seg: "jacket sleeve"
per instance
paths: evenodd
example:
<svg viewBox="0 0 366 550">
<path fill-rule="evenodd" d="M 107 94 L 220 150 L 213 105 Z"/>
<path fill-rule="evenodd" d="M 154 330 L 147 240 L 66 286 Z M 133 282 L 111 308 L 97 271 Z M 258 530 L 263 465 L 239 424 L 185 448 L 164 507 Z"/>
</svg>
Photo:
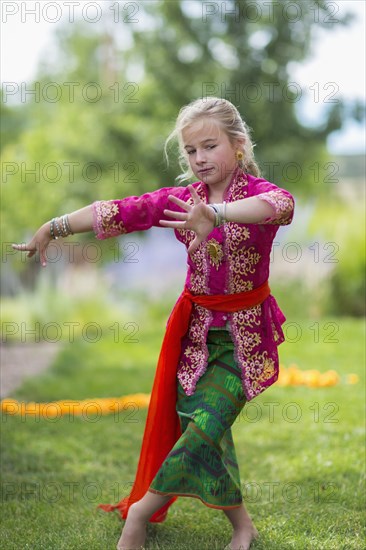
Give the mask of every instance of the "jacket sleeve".
<svg viewBox="0 0 366 550">
<path fill-rule="evenodd" d="M 144 194 L 140 196 L 132 196 L 116 200 L 103 200 L 94 202 L 92 206 L 93 210 L 93 229 L 97 239 L 104 239 L 136 231 L 141 231 L 149 229 L 153 226 L 160 226 L 159 220 L 165 219 L 171 219 L 164 215 L 164 209 L 176 210 L 176 205 L 168 200 L 168 195 L 174 195 L 183 198 L 187 191 L 185 187 L 166 187 L 153 192 Z"/>
<path fill-rule="evenodd" d="M 280 188 L 273 184 L 264 180 L 259 180 L 259 183 L 255 186 L 255 190 L 252 196 L 255 196 L 260 199 L 265 201 L 273 207 L 273 216 L 270 217 L 261 222 L 261 224 L 286 225 L 290 224 L 292 222 L 294 211 L 294 198 L 287 190 Z"/>
</svg>

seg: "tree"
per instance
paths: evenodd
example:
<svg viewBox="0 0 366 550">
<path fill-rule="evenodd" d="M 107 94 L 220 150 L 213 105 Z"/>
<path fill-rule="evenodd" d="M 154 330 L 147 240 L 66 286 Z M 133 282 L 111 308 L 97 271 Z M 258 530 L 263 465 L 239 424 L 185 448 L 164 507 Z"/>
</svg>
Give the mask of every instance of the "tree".
<svg viewBox="0 0 366 550">
<path fill-rule="evenodd" d="M 143 5 L 143 10 L 156 22 L 149 31 L 133 26 L 135 44 L 131 58 L 132 64 L 144 63 L 145 79 L 141 86 L 144 93 L 143 107 L 145 116 L 153 123 L 155 111 L 161 111 L 161 98 L 170 117 L 184 104 L 199 96 L 213 95 L 229 99 L 236 105 L 253 132 L 253 136 L 257 146 L 257 157 L 265 176 L 305 194 L 314 190 L 317 180 L 314 174 L 327 158 L 325 142 L 327 136 L 342 125 L 345 106 L 342 101 L 332 104 L 317 127 L 308 128 L 299 121 L 296 107 L 304 92 L 297 83 L 291 82 L 290 64 L 306 59 L 312 43 L 312 30 L 318 25 L 332 29 L 336 23 L 346 25 L 350 17 L 337 18 L 333 15 L 334 6 L 322 0 L 287 4 L 273 1 L 259 2 L 245 0 L 224 2 L 168 1 Z"/>
<path fill-rule="evenodd" d="M 180 107 L 199 96 L 212 94 L 226 97 L 235 103 L 253 131 L 254 140 L 257 144 L 257 157 L 268 179 L 306 193 L 316 185 L 313 171 L 326 159 L 325 139 L 328 134 L 342 125 L 343 103 L 334 104 L 318 128 L 306 128 L 298 119 L 296 109 L 299 88 L 290 84 L 289 67 L 291 62 L 304 60 L 309 52 L 312 28 L 317 24 L 332 28 L 332 4 L 322 1 L 284 4 L 277 2 L 230 1 L 217 3 L 193 1 L 140 2 L 138 16 L 128 17 L 123 25 L 116 23 L 116 10 L 106 9 L 105 26 L 86 26 L 85 22 L 59 27 L 53 58 L 47 54 L 40 66 L 36 81 L 28 87 L 39 86 L 39 101 L 29 101 L 16 108 L 6 107 L 6 124 L 23 119 L 23 131 L 9 136 L 3 151 L 4 176 L 2 199 L 2 229 L 5 240 L 23 239 L 25 232 L 58 213 L 77 208 L 101 198 L 112 198 L 141 193 L 163 185 L 172 185 L 179 171 L 176 165 L 165 166 L 162 149 Z M 346 24 L 348 18 L 343 18 L 338 24 Z M 122 41 L 128 34 L 130 41 Z"/>
</svg>

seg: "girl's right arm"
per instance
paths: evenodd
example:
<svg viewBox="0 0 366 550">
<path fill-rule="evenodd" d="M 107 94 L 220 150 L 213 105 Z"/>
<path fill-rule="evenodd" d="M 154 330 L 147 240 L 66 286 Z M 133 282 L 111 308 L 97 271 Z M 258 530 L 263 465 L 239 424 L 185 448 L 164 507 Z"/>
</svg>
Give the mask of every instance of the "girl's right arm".
<svg viewBox="0 0 366 550">
<path fill-rule="evenodd" d="M 183 187 L 168 188 L 161 189 L 139 196 L 132 196 L 117 200 L 97 201 L 67 215 L 70 229 L 72 233 L 79 233 L 93 231 L 97 239 L 104 239 L 135 231 L 144 231 L 155 225 L 160 227 L 159 220 L 165 219 L 164 212 L 168 205 L 168 196 L 172 194 L 188 199 L 189 193 L 187 189 Z M 57 224 L 52 226 L 52 221 L 48 221 L 40 227 L 28 244 L 12 244 L 14 249 L 28 252 L 28 257 L 32 257 L 38 251 L 42 267 L 46 266 L 46 249 L 53 238 L 52 234 L 63 236 L 57 228 L 63 228 L 62 219 L 56 218 Z"/>
<path fill-rule="evenodd" d="M 37 251 L 39 252 L 41 265 L 46 267 L 46 250 L 50 242 L 53 238 L 51 234 L 51 221 L 48 221 L 39 228 L 29 243 L 17 244 L 13 244 L 12 246 L 15 250 L 24 251 L 28 251 L 28 257 L 32 257 Z M 93 230 L 93 215 L 92 204 L 71 213 L 68 216 L 69 225 L 72 233 L 79 233 L 91 231 Z"/>
</svg>

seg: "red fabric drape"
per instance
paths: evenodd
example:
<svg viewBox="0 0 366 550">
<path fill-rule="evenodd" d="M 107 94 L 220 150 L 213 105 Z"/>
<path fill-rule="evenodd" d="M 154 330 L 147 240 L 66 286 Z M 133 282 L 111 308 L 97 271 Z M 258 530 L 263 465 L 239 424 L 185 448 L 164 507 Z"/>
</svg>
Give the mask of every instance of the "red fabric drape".
<svg viewBox="0 0 366 550">
<path fill-rule="evenodd" d="M 209 309 L 219 311 L 232 312 L 252 307 L 261 303 L 269 296 L 271 292 L 267 281 L 259 287 L 250 291 L 227 295 L 193 295 L 186 287 L 179 298 L 169 318 L 159 358 L 153 385 L 135 481 L 130 495 L 115 505 L 98 505 L 105 511 L 119 510 L 122 518 L 126 519 L 129 507 L 143 497 L 168 454 L 181 435 L 180 423 L 176 408 L 176 373 L 181 351 L 181 340 L 188 330 L 191 311 L 194 303 Z M 172 497 L 166 504 L 151 516 L 150 522 L 161 522 L 166 519 L 168 507 L 179 497 Z"/>
</svg>

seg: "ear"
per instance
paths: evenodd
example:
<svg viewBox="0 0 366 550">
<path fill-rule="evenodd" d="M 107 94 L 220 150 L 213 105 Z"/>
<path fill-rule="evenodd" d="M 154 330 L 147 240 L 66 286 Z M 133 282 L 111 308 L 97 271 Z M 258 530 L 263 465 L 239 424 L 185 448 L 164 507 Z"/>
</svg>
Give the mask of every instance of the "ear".
<svg viewBox="0 0 366 550">
<path fill-rule="evenodd" d="M 237 149 L 243 150 L 245 143 L 245 139 L 243 138 L 239 138 L 235 140 L 233 144 L 234 148 Z"/>
</svg>

